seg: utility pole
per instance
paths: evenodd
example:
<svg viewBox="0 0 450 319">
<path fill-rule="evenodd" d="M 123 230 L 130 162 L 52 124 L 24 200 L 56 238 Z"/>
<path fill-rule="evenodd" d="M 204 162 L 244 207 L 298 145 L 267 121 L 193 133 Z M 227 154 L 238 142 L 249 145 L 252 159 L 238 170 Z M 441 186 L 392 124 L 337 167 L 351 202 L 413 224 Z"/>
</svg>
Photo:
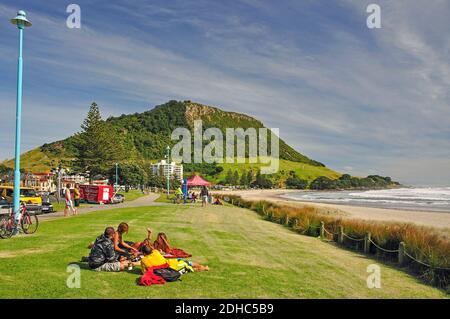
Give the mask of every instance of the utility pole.
<svg viewBox="0 0 450 319">
<path fill-rule="evenodd" d="M 115 166 L 115 192 L 118 187 L 118 163 L 116 163 Z"/>
<path fill-rule="evenodd" d="M 61 165 L 59 165 L 57 170 L 58 174 L 57 189 L 57 202 L 60 203 L 61 197 L 60 199 L 61 195 Z"/>
<path fill-rule="evenodd" d="M 167 192 L 167 198 L 171 197 L 170 196 L 170 148 L 168 145 L 166 149 L 167 152 L 166 157 L 167 161 L 166 166 L 166 174 Z"/>
</svg>

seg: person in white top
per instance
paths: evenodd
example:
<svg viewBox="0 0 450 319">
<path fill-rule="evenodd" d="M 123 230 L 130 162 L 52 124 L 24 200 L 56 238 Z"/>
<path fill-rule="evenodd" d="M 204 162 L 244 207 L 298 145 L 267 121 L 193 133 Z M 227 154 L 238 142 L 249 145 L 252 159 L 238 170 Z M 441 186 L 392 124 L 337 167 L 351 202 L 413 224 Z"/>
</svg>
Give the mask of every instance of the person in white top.
<svg viewBox="0 0 450 319">
<path fill-rule="evenodd" d="M 74 207 L 71 195 L 70 187 L 70 183 L 66 185 L 65 194 L 65 202 L 64 217 L 67 217 L 69 209 L 71 210 L 73 215 L 77 215 L 77 209 Z"/>
</svg>

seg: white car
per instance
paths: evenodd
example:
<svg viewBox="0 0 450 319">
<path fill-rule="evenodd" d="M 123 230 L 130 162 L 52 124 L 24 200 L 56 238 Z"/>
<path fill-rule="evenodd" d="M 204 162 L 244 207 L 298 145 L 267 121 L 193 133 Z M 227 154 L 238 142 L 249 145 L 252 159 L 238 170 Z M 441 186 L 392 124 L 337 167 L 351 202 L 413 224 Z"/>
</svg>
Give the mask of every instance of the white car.
<svg viewBox="0 0 450 319">
<path fill-rule="evenodd" d="M 125 199 L 124 195 L 120 194 L 118 194 L 114 195 L 111 199 L 111 204 L 114 204 L 123 203 Z"/>
</svg>

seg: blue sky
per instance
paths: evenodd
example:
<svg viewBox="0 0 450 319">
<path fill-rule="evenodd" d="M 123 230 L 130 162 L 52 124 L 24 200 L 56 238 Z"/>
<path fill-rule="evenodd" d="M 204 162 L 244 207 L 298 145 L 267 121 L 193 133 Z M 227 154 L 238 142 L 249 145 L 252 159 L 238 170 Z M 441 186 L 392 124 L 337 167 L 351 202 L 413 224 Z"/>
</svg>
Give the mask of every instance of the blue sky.
<svg viewBox="0 0 450 319">
<path fill-rule="evenodd" d="M 0 119 L 0 159 L 12 158 L 14 145 L 15 93 L 17 46 L 17 31 L 9 22 L 19 8 L 25 10 L 34 26 L 26 30 L 24 53 L 24 115 L 22 146 L 24 151 L 54 140 L 65 138 L 78 130 L 91 102 L 96 100 L 105 116 L 144 111 L 171 99 L 190 100 L 252 115 L 263 121 L 267 126 L 280 128 L 280 136 L 301 152 L 337 170 L 355 175 L 379 174 L 392 176 L 403 183 L 426 185 L 450 185 L 450 34 L 449 29 L 450 3 L 444 0 L 428 1 L 372 1 L 350 0 L 322 1 L 313 0 L 281 1 L 245 0 L 223 1 L 80 1 L 66 2 L 58 0 L 15 1 L 5 0 L 0 5 Z M 373 2 L 380 4 L 382 11 L 382 29 L 373 30 L 366 27 L 366 6 Z M 81 29 L 66 28 L 66 5 L 75 3 L 81 6 Z"/>
</svg>

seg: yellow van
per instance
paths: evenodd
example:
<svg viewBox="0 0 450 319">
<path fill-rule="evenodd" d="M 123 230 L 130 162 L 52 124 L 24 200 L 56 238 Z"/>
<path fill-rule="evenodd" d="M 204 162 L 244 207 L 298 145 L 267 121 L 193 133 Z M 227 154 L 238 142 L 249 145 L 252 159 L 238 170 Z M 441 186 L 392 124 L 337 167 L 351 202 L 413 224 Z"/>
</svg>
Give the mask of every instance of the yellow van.
<svg viewBox="0 0 450 319">
<path fill-rule="evenodd" d="M 24 187 L 20 187 L 20 201 L 25 203 L 28 204 L 38 205 L 42 205 L 42 199 L 41 197 L 37 195 L 36 191 L 32 188 Z M 6 198 L 9 204 L 12 204 L 13 200 L 13 186 L 4 186 L 0 185 L 0 196 Z"/>
</svg>

